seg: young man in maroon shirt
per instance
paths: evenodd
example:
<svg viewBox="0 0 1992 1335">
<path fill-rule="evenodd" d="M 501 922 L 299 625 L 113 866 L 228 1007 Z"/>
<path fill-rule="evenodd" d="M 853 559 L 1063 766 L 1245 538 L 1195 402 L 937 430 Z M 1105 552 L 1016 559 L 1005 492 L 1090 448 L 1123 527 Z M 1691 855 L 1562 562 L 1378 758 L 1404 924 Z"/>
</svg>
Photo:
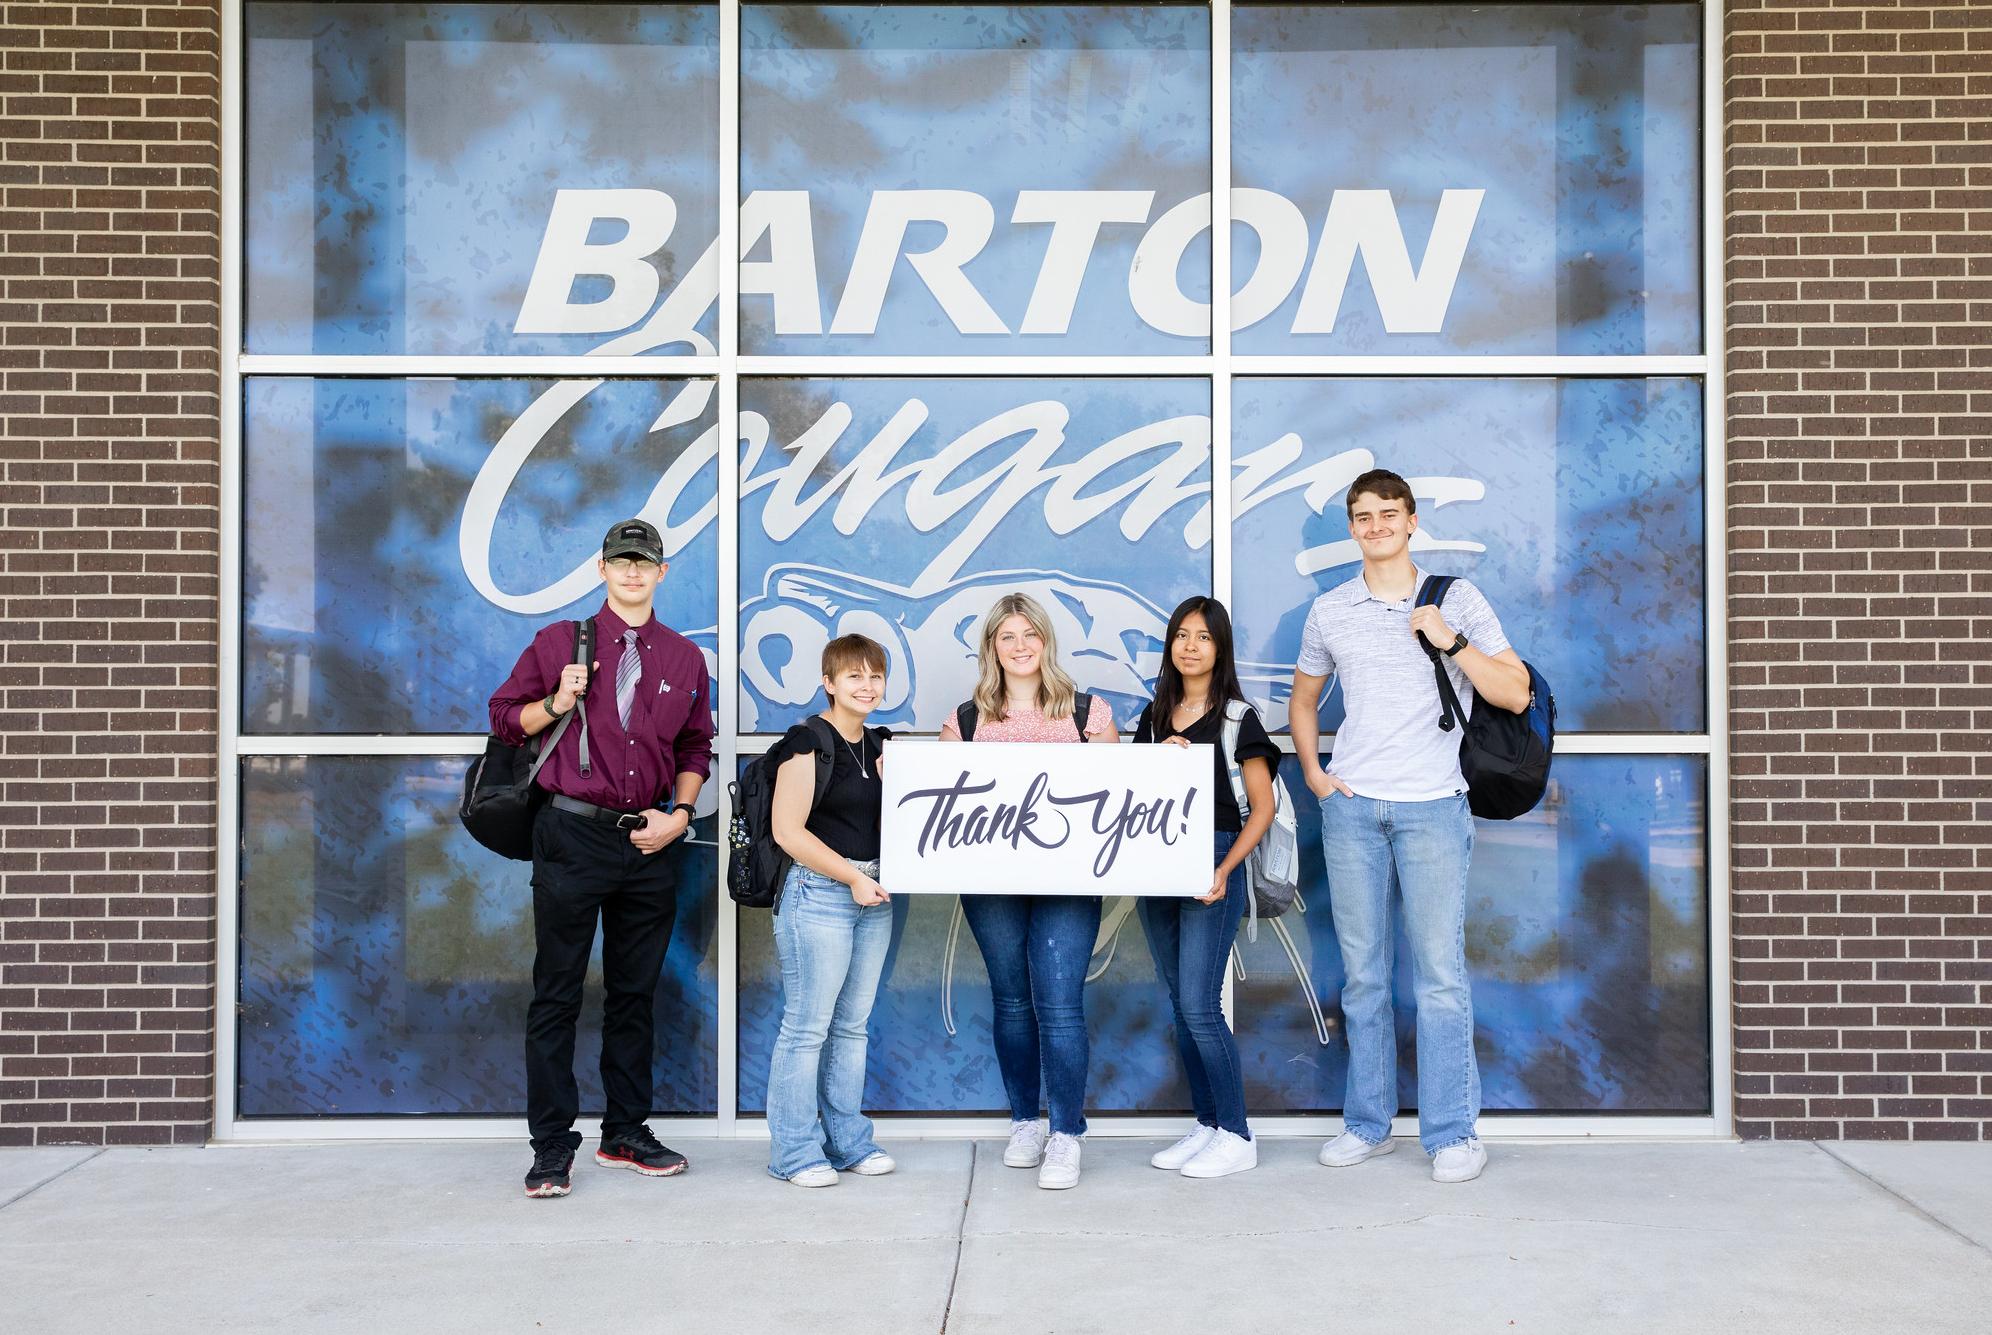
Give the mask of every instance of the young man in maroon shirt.
<svg viewBox="0 0 1992 1335">
<path fill-rule="evenodd" d="M 605 583 L 606 602 L 594 616 L 593 662 L 574 663 L 574 627 L 564 620 L 542 628 L 488 704 L 493 732 L 518 746 L 585 702 L 584 727 L 569 726 L 536 780 L 547 793 L 533 829 L 534 991 L 526 1028 L 527 1104 L 534 1163 L 525 1180 L 529 1197 L 566 1196 L 581 1136 L 572 1126 L 580 1110 L 573 1061 L 582 990 L 599 914 L 605 988 L 601 1074 L 606 1100 L 597 1164 L 665 1177 L 684 1171 L 687 1159 L 661 1145 L 645 1124 L 651 1110 L 655 994 L 675 914 L 676 880 L 666 846 L 683 837 L 712 760 L 711 684 L 698 648 L 653 618 L 653 599 L 666 570 L 660 536 L 652 524 L 631 518 L 609 529 L 598 564 Z"/>
</svg>

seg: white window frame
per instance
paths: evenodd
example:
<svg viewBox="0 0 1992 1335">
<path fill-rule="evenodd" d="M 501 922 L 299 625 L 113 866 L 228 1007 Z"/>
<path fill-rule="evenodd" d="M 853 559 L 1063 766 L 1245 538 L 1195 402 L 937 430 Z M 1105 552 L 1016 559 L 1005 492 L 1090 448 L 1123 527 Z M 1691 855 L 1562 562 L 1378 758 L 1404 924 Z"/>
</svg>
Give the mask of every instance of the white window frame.
<svg viewBox="0 0 1992 1335">
<path fill-rule="evenodd" d="M 1733 1138 L 1730 921 L 1728 688 L 1721 79 L 1723 6 L 1710 0 L 1702 4 L 1702 356 L 1271 356 L 1232 353 L 1230 269 L 1230 0 L 1211 0 L 1213 321 L 1209 355 L 1109 357 L 860 357 L 739 355 L 737 267 L 721 264 L 716 357 L 363 356 L 251 355 L 242 352 L 243 0 L 222 0 L 220 564 L 214 1139 L 221 1142 L 525 1137 L 524 1119 L 448 1116 L 244 1118 L 237 1114 L 240 764 L 248 756 L 477 754 L 482 735 L 243 736 L 240 731 L 243 379 L 252 375 L 349 375 L 716 376 L 719 421 L 736 419 L 741 375 L 1055 376 L 1136 374 L 1204 377 L 1212 385 L 1212 514 L 1230 514 L 1232 381 L 1243 375 L 1377 376 L 1690 376 L 1702 380 L 1706 731 L 1690 734 L 1581 734 L 1558 739 L 1563 754 L 1704 756 L 1711 1112 L 1703 1116 L 1484 1114 L 1484 1138 Z M 737 914 L 724 894 L 717 896 L 717 1115 L 651 1120 L 671 1136 L 766 1138 L 765 1119 L 738 1113 Z M 738 199 L 740 0 L 719 0 L 719 200 Z M 738 603 L 723 592 L 738 587 L 738 504 L 718 507 L 720 662 L 737 663 Z M 941 1137 L 1006 1135 L 1007 1117 L 880 1115 L 892 1135 Z M 737 734 L 737 692 L 721 690 L 713 772 L 732 775 L 739 756 L 766 750 L 771 736 Z M 1253 1119 L 1260 1134 L 1329 1135 L 1341 1129 L 1339 1116 L 1273 1115 Z M 1179 1115 L 1098 1116 L 1089 1123 L 1095 1136 L 1155 1136 Z M 1214 523 L 1211 554 L 1214 592 L 1230 602 L 1232 565 L 1230 524 Z M 718 462 L 721 499 L 738 496 L 738 451 L 721 449 Z M 718 254 L 738 254 L 738 211 L 721 208 Z M 1393 1133 L 1416 1135 L 1416 1118 L 1399 1118 Z M 720 829 L 728 816 L 722 787 Z"/>
</svg>

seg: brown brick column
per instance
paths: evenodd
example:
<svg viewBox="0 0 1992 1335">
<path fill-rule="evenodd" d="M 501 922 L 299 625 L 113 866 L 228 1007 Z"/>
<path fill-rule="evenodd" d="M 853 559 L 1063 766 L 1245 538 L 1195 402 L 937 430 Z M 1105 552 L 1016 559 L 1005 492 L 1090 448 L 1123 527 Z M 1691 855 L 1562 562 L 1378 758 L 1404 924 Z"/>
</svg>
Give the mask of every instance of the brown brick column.
<svg viewBox="0 0 1992 1335">
<path fill-rule="evenodd" d="M 1725 59 L 1731 692 L 1737 1117 L 1749 1136 L 1978 1139 L 1992 1135 L 1992 5 L 1743 2 L 1730 5 Z"/>
<path fill-rule="evenodd" d="M 209 4 L 6 5 L 0 46 L 0 490 L 0 621 L 0 1145 L 72 1143 L 149 1144 L 203 1140 L 210 1124 L 213 1038 L 218 465 L 219 12 Z"/>
</svg>

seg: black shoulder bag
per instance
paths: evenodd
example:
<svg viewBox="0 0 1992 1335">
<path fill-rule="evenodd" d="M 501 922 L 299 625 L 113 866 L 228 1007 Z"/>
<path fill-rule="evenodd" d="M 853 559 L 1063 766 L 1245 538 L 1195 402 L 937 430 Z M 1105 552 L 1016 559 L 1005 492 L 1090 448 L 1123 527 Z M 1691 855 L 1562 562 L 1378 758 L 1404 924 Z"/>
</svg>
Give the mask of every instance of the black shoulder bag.
<svg viewBox="0 0 1992 1335">
<path fill-rule="evenodd" d="M 1442 653 L 1420 633 L 1419 642 L 1433 663 L 1441 706 L 1440 728 L 1448 733 L 1460 726 L 1460 763 L 1472 814 L 1483 819 L 1510 820 L 1527 813 L 1539 803 L 1546 790 L 1553 751 L 1556 708 L 1549 685 L 1533 667 L 1525 663 L 1532 691 L 1529 707 L 1520 715 L 1492 705 L 1477 709 L 1467 717 L 1443 663 Z M 1440 605 L 1455 576 L 1428 576 L 1416 597 L 1416 605 Z"/>
<path fill-rule="evenodd" d="M 552 755 L 563 733 L 578 714 L 580 721 L 580 768 L 585 777 L 591 770 L 584 697 L 577 697 L 575 708 L 549 731 L 530 737 L 524 746 L 514 747 L 494 735 L 488 738 L 484 754 L 472 764 L 466 775 L 459 817 L 466 830 L 484 847 L 512 860 L 532 860 L 532 827 L 543 792 L 534 783 L 540 769 Z M 587 666 L 592 660 L 593 620 L 574 621 L 575 648 L 573 662 Z"/>
</svg>

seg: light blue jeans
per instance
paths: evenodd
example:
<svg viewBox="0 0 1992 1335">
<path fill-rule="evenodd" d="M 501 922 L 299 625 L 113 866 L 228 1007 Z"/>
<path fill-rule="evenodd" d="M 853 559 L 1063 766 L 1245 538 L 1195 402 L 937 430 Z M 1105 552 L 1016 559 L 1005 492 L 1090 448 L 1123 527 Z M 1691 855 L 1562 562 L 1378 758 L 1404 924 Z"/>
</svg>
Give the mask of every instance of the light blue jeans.
<svg viewBox="0 0 1992 1335">
<path fill-rule="evenodd" d="M 790 869 L 774 920 L 774 937 L 783 977 L 784 1010 L 768 1077 L 767 1114 L 772 1145 L 769 1173 L 784 1180 L 815 1164 L 847 1169 L 878 1150 L 871 1121 L 862 1113 L 867 1051 L 867 1026 L 892 934 L 891 904 L 857 906 L 845 885 L 796 864 Z M 853 864 L 875 877 L 877 863 Z"/>
<path fill-rule="evenodd" d="M 1391 802 L 1332 794 L 1321 800 L 1322 834 L 1332 914 L 1347 977 L 1342 996 L 1350 1053 L 1344 1112 L 1345 1126 L 1371 1145 L 1386 1139 L 1398 1108 L 1397 1041 L 1392 988 L 1394 934 L 1390 904 L 1401 894 L 1404 928 L 1414 967 L 1418 1104 L 1421 1146 L 1431 1154 L 1474 1137 L 1481 1092 L 1474 1042 L 1474 1023 L 1464 950 L 1465 887 L 1475 831 L 1465 794 L 1424 802 Z"/>
</svg>

